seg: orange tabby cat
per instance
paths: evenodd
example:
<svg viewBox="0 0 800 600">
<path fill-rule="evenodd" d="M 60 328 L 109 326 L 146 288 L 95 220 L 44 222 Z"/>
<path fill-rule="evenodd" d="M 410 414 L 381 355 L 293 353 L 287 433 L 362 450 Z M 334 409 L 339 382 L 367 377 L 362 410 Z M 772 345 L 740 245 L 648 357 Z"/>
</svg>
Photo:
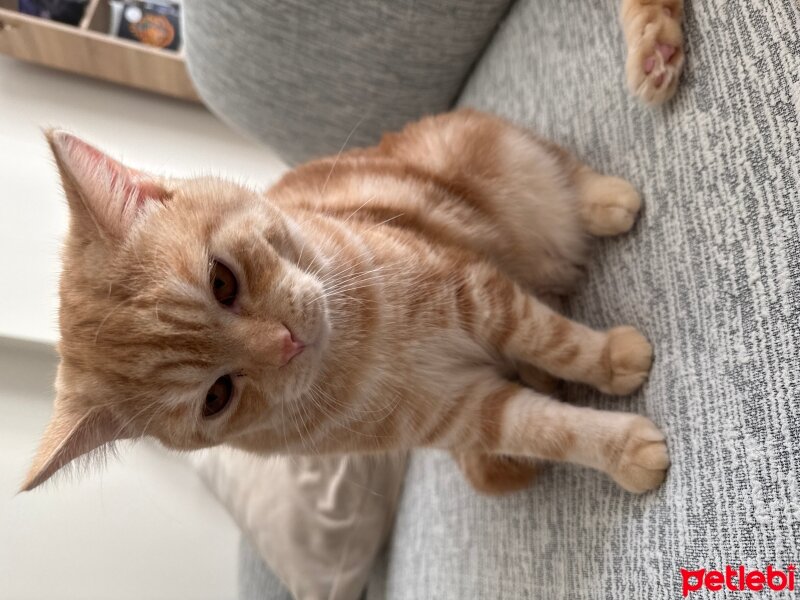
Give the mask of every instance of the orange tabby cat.
<svg viewBox="0 0 800 600">
<path fill-rule="evenodd" d="M 529 293 L 563 293 L 580 275 L 592 236 L 609 236 L 630 230 L 641 204 L 638 195 L 626 181 L 598 174 L 562 150 L 505 121 L 470 109 L 425 119 L 383 139 L 379 146 L 312 162 L 287 173 L 266 195 L 218 178 L 161 179 L 126 167 L 62 130 L 48 133 L 69 204 L 71 218 L 61 281 L 59 365 L 55 412 L 23 489 L 33 489 L 73 459 L 115 440 L 153 436 L 172 449 L 192 449 L 225 444 L 257 453 L 318 453 L 373 452 L 416 447 L 444 448 L 455 452 L 473 484 L 486 491 L 502 491 L 524 483 L 534 471 L 507 456 L 567 461 L 603 470 L 627 490 L 641 493 L 661 483 L 669 462 L 663 434 L 644 416 L 567 405 L 516 381 L 534 367 L 559 378 L 591 385 L 609 394 L 630 394 L 645 381 L 651 364 L 651 344 L 631 326 L 595 331 L 560 315 Z"/>
</svg>

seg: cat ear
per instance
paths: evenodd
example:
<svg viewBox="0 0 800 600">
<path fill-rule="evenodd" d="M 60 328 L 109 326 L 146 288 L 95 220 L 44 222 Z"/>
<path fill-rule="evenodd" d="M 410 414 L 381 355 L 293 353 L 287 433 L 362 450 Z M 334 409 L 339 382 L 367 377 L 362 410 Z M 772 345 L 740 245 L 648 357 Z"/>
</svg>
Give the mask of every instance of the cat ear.
<svg viewBox="0 0 800 600">
<path fill-rule="evenodd" d="M 96 410 L 80 416 L 61 410 L 57 406 L 56 411 L 46 429 L 35 458 L 20 491 L 30 491 L 47 480 L 60 469 L 75 459 L 119 438 L 120 429 L 108 411 Z"/>
<path fill-rule="evenodd" d="M 150 202 L 163 202 L 171 197 L 171 192 L 155 179 L 141 172 L 128 168 L 72 134 L 59 130 L 48 130 L 46 135 L 57 164 L 73 218 L 104 236 L 116 241 L 123 239 L 137 217 Z"/>
</svg>

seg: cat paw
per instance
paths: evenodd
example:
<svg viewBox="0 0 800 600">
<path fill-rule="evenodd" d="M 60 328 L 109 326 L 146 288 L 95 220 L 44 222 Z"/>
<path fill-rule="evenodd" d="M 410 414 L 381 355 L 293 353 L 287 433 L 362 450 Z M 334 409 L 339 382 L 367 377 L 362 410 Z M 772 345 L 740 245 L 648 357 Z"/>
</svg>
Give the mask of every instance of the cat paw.
<svg viewBox="0 0 800 600">
<path fill-rule="evenodd" d="M 654 105 L 663 103 L 674 95 L 685 59 L 680 18 L 667 8 L 658 9 L 654 7 L 650 11 L 644 12 L 631 19 L 626 28 L 628 43 L 628 52 L 626 64 L 627 83 L 632 93 L 646 103 Z"/>
<path fill-rule="evenodd" d="M 612 236 L 627 232 L 632 228 L 641 207 L 641 200 L 639 195 L 630 183 L 620 178 L 607 176 L 602 176 L 593 181 L 587 191 L 581 207 L 581 214 L 584 226 L 589 233 L 596 236 Z"/>
<path fill-rule="evenodd" d="M 645 337 L 634 328 L 629 326 L 621 326 L 610 330 L 607 334 L 607 341 L 602 356 L 603 370 L 607 380 L 597 387 L 603 392 L 615 395 L 627 395 L 638 389 L 645 381 L 651 368 L 653 355 L 652 346 Z"/>
<path fill-rule="evenodd" d="M 648 419 L 636 415 L 632 424 L 621 438 L 614 467 L 610 472 L 611 477 L 622 487 L 628 491 L 635 493 L 642 493 L 657 487 L 664 481 L 670 462 L 664 434 Z"/>
</svg>

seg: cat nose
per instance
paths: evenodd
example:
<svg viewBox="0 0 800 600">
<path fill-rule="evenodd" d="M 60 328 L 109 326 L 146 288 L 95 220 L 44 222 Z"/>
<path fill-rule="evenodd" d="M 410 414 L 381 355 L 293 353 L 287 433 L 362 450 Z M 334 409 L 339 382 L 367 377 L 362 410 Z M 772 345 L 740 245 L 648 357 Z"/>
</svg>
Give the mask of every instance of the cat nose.
<svg viewBox="0 0 800 600">
<path fill-rule="evenodd" d="M 280 323 L 266 323 L 242 319 L 240 323 L 236 323 L 236 342 L 244 353 L 243 358 L 248 361 L 252 369 L 259 370 L 266 367 L 283 367 L 304 350 L 306 346 L 302 341 L 295 337 L 289 329 Z"/>
<path fill-rule="evenodd" d="M 286 329 L 282 336 L 282 354 L 280 366 L 282 367 L 289 363 L 294 357 L 302 353 L 305 348 L 305 344 L 301 341 L 295 338 L 291 331 L 287 328 L 283 328 Z"/>
</svg>

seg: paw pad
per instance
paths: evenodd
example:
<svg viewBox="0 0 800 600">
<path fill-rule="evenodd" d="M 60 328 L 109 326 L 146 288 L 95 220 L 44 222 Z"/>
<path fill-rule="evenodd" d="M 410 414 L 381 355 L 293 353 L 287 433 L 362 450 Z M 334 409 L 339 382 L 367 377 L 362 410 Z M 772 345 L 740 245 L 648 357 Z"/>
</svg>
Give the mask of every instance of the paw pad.
<svg viewBox="0 0 800 600">
<path fill-rule="evenodd" d="M 649 21 L 634 20 L 628 25 L 629 29 L 626 33 L 629 43 L 626 69 L 628 84 L 632 92 L 647 103 L 656 104 L 664 102 L 674 94 L 683 64 L 682 35 L 679 19 L 669 13 L 659 12 L 653 14 Z"/>
</svg>

